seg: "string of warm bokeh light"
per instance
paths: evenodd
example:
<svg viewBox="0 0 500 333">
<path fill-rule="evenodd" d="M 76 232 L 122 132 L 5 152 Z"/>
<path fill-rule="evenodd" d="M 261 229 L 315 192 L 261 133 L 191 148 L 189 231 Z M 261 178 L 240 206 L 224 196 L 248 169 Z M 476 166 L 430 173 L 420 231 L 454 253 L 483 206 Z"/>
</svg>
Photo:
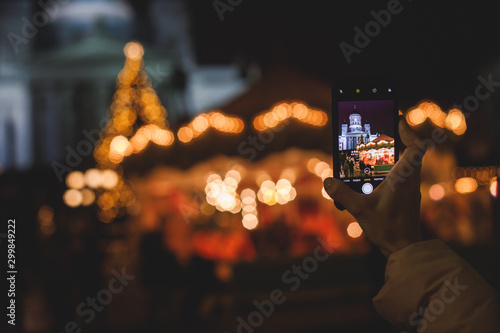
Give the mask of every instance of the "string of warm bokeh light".
<svg viewBox="0 0 500 333">
<path fill-rule="evenodd" d="M 464 194 L 471 193 L 475 191 L 477 189 L 478 185 L 476 179 L 475 179 L 471 177 L 465 177 L 458 179 L 455 183 L 455 189 L 457 193 Z"/>
<path fill-rule="evenodd" d="M 108 156 L 110 161 L 116 164 L 120 163 L 125 156 L 129 156 L 133 153 L 139 153 L 144 150 L 150 141 L 151 141 L 160 146 L 169 146 L 173 144 L 174 140 L 174 136 L 172 132 L 166 129 L 162 129 L 156 125 L 152 124 L 148 124 L 139 128 L 133 137 L 129 140 L 122 135 L 115 136 L 111 141 Z"/>
<path fill-rule="evenodd" d="M 467 128 L 465 117 L 463 113 L 459 110 L 457 109 L 453 109 L 449 111 L 445 124 L 446 124 L 446 128 L 452 131 L 457 135 L 462 135 L 466 132 Z"/>
<path fill-rule="evenodd" d="M 452 171 L 452 179 L 456 180 L 460 178 L 469 177 L 475 179 L 479 185 L 489 185 L 491 180 L 492 179 L 496 179 L 500 173 L 500 168 L 496 166 L 471 167 L 460 167 L 456 166 Z"/>
<path fill-rule="evenodd" d="M 262 113 L 254 118 L 253 123 L 254 128 L 258 131 L 263 131 L 277 126 L 290 118 L 296 119 L 305 124 L 320 127 L 325 126 L 328 121 L 328 115 L 324 112 L 320 110 L 315 110 L 308 107 L 304 104 L 295 102 L 291 103 L 284 102 L 277 105 L 270 111 Z"/>
<path fill-rule="evenodd" d="M 249 230 L 253 230 L 257 227 L 259 222 L 258 217 L 256 197 L 255 191 L 251 189 L 247 188 L 242 191 L 240 195 L 241 199 L 242 207 L 241 214 L 242 212 L 242 223 L 243 227 Z"/>
<path fill-rule="evenodd" d="M 312 158 L 308 160 L 307 165 L 307 169 L 310 173 L 314 174 L 323 180 L 329 177 L 333 177 L 333 170 L 328 163 L 322 161 L 317 158 Z M 321 192 L 322 196 L 326 199 L 328 200 L 332 200 L 324 188 L 322 186 Z"/>
<path fill-rule="evenodd" d="M 207 202 L 221 212 L 230 212 L 234 214 L 239 213 L 241 209 L 241 203 L 239 195 L 236 192 L 241 176 L 239 172 L 235 170 L 229 170 L 226 174 L 224 179 L 219 175 L 215 173 L 209 175 L 207 179 L 207 184 L 205 188 L 206 198 Z"/>
<path fill-rule="evenodd" d="M 488 187 L 489 191 L 493 197 L 496 197 L 497 185 L 497 176 L 500 171 L 500 168 L 493 166 L 487 167 L 455 167 L 452 172 L 452 178 L 449 183 L 441 183 L 433 184 L 429 189 L 429 198 L 434 201 L 439 201 L 451 193 L 455 193 L 464 195 L 472 193 L 479 189 L 481 187 Z"/>
<path fill-rule="evenodd" d="M 119 73 L 117 81 L 117 89 L 114 95 L 110 110 L 111 117 L 103 131 L 103 139 L 98 142 L 94 151 L 95 160 L 101 168 L 113 168 L 123 161 L 124 157 L 140 152 L 145 149 L 149 142 L 162 146 L 168 147 L 174 143 L 174 134 L 166 128 L 166 112 L 153 88 L 150 80 L 143 69 L 144 64 L 142 57 L 144 53 L 142 45 L 136 42 L 130 42 L 123 47 L 126 59 L 124 67 Z"/>
<path fill-rule="evenodd" d="M 238 117 L 228 116 L 219 111 L 211 111 L 213 112 L 204 113 L 197 116 L 188 124 L 185 126 L 181 127 L 177 133 L 179 140 L 184 143 L 188 143 L 197 138 L 207 131 L 210 127 L 220 132 L 233 134 L 237 134 L 242 132 L 244 128 L 244 121 Z"/>
<path fill-rule="evenodd" d="M 358 144 L 357 147 L 358 150 L 366 150 L 374 148 L 389 148 L 394 147 L 394 140 L 387 141 L 385 140 L 380 140 L 382 141 L 374 142 L 369 142 L 366 144 Z"/>
<path fill-rule="evenodd" d="M 406 115 L 406 119 L 409 125 L 414 127 L 424 123 L 428 118 L 435 126 L 448 129 L 458 136 L 462 135 L 467 131 L 467 126 L 464 114 L 459 109 L 452 109 L 447 113 L 443 112 L 439 106 L 432 102 L 426 102 L 421 103 L 416 107 L 408 111 Z"/>
<path fill-rule="evenodd" d="M 66 184 L 68 188 L 63 195 L 63 200 L 66 205 L 73 208 L 81 206 L 89 206 L 96 201 L 100 209 L 98 216 L 102 222 L 109 223 L 120 214 L 120 208 L 125 207 L 129 207 L 135 203 L 135 197 L 132 191 L 115 170 L 109 169 L 105 170 L 95 169 L 88 169 L 85 173 L 78 171 L 74 171 L 69 173 L 66 178 Z"/>
<path fill-rule="evenodd" d="M 263 181 L 257 194 L 257 197 L 259 201 L 266 204 L 270 206 L 277 204 L 283 205 L 295 199 L 297 194 L 296 190 L 288 179 L 282 179 L 278 180 L 275 184 L 272 180 L 267 180 Z"/>
</svg>

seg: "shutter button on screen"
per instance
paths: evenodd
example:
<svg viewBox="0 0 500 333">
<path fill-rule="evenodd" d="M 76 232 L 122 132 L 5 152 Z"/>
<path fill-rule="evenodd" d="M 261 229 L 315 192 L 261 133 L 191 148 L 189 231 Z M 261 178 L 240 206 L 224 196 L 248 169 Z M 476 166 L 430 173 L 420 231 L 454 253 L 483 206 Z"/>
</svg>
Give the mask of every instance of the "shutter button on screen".
<svg viewBox="0 0 500 333">
<path fill-rule="evenodd" d="M 362 188 L 362 192 L 365 194 L 370 194 L 373 190 L 373 185 L 370 183 L 366 183 L 364 184 L 363 184 Z"/>
</svg>

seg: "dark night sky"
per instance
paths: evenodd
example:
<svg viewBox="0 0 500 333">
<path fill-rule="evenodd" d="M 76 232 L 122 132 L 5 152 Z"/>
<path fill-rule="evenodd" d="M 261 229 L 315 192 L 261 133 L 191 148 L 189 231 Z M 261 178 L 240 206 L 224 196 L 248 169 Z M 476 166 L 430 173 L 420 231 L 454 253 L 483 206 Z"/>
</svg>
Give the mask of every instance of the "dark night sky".
<svg viewBox="0 0 500 333">
<path fill-rule="evenodd" d="M 392 16 L 390 24 L 381 31 L 359 55 L 353 55 L 352 62 L 348 65 L 338 45 L 342 42 L 353 43 L 355 33 L 353 29 L 357 26 L 364 30 L 366 24 L 374 19 L 369 12 L 386 9 L 389 0 L 366 1 L 362 0 L 341 1 L 331 0 L 244 0 L 230 12 L 226 12 L 224 22 L 220 21 L 213 5 L 214 0 L 186 0 L 190 3 L 191 21 L 191 30 L 199 64 L 227 64 L 239 59 L 259 63 L 264 70 L 277 63 L 287 63 L 328 82 L 345 77 L 389 76 L 399 85 L 399 105 L 402 110 L 407 110 L 426 98 L 434 101 L 445 111 L 463 102 L 466 97 L 473 95 L 478 84 L 478 76 L 493 73 L 493 80 L 500 81 L 500 50 L 497 2 L 484 0 L 468 1 L 447 0 L 443 1 L 401 0 L 402 12 Z M 500 93 L 496 92 L 486 101 L 482 102 L 479 108 L 468 120 L 469 128 L 462 142 L 464 146 L 457 147 L 460 163 L 475 163 L 496 164 L 500 162 L 500 146 L 493 144 L 500 139 L 498 128 L 500 124 Z M 148 0 L 129 0 L 139 12 L 147 8 Z M 145 33 L 144 38 L 153 34 Z"/>
<path fill-rule="evenodd" d="M 393 16 L 389 25 L 381 31 L 359 55 L 354 55 L 352 63 L 347 64 L 339 47 L 340 42 L 353 43 L 355 25 L 362 28 L 373 18 L 369 11 L 386 9 L 388 1 L 338 1 L 310 0 L 306 1 L 258 0 L 245 0 L 231 12 L 226 12 L 224 22 L 220 21 L 210 0 L 192 0 L 193 26 L 198 59 L 203 63 L 229 62 L 241 53 L 247 58 L 259 61 L 265 67 L 277 61 L 288 61 L 306 71 L 326 80 L 355 75 L 360 76 L 388 75 L 396 79 L 400 86 L 401 107 L 409 107 L 423 98 L 430 98 L 447 107 L 469 95 L 477 84 L 476 76 L 500 59 L 500 48 L 496 38 L 498 30 L 496 2 L 477 1 L 471 2 L 443 1 L 401 0 L 402 13 Z"/>
<path fill-rule="evenodd" d="M 371 134 L 379 133 L 383 133 L 394 138 L 393 127 L 394 122 L 393 114 L 394 116 L 393 102 L 390 100 L 380 100 L 378 101 L 353 101 L 339 102 L 338 111 L 339 109 L 339 133 L 341 133 L 341 129 L 340 127 L 344 120 L 349 125 L 349 116 L 353 111 L 354 105 L 356 105 L 356 112 L 362 116 L 362 126 L 366 122 L 370 124 L 371 130 Z"/>
</svg>

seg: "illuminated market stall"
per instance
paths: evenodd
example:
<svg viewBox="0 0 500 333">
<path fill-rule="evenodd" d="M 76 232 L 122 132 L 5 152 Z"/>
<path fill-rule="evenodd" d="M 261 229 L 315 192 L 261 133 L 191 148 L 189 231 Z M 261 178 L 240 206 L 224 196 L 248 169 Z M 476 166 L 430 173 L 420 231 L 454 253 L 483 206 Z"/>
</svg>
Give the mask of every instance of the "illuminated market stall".
<svg viewBox="0 0 500 333">
<path fill-rule="evenodd" d="M 357 145 L 357 149 L 359 152 L 359 159 L 364 165 L 368 165 L 373 166 L 373 172 L 376 174 L 382 172 L 386 172 L 390 170 L 394 164 L 394 139 L 384 134 L 382 134 L 373 140 L 365 144 L 361 144 Z"/>
<path fill-rule="evenodd" d="M 328 111 L 329 89 L 326 84 L 308 82 L 307 76 L 281 68 L 272 71 L 247 92 L 225 107 L 199 114 L 187 123 L 174 129 L 169 128 L 166 111 L 162 106 L 143 68 L 143 50 L 140 44 L 132 42 L 125 46 L 126 63 L 118 78 L 115 96 L 110 108 L 110 118 L 94 151 L 97 166 L 91 170 L 71 172 L 66 179 L 68 189 L 64 195 L 64 201 L 69 207 L 88 206 L 95 207 L 98 218 L 103 223 L 127 222 L 128 233 L 138 235 L 159 230 L 164 234 L 166 246 L 180 258 L 195 253 L 205 258 L 223 263 L 254 260 L 263 257 L 293 257 L 305 255 L 311 250 L 311 241 L 317 237 L 335 243 L 337 253 L 365 253 L 369 248 L 362 235 L 362 230 L 349 213 L 337 211 L 322 187 L 322 180 L 332 176 L 330 119 Z M 439 205 L 451 205 L 465 195 L 482 197 L 481 205 L 489 206 L 488 197 L 492 195 L 498 172 L 496 168 L 458 169 L 452 154 L 445 148 L 427 153 L 423 176 L 423 208 Z M 452 110 L 447 114 L 432 102 L 424 102 L 406 113 L 409 125 L 416 126 L 426 121 L 459 137 L 466 131 L 465 119 L 460 111 Z M 491 224 L 485 216 L 481 225 L 465 219 L 461 221 L 460 227 L 451 225 L 451 215 L 437 225 L 430 209 L 422 213 L 433 233 L 442 234 L 457 241 L 471 242 L 487 238 Z M 380 168 L 394 165 L 394 139 L 383 134 L 370 142 L 358 145 L 360 162 L 373 167 L 374 174 L 388 171 Z M 317 89 L 286 89 L 304 82 Z M 441 161 L 442 167 L 434 168 L 433 161 Z"/>
</svg>

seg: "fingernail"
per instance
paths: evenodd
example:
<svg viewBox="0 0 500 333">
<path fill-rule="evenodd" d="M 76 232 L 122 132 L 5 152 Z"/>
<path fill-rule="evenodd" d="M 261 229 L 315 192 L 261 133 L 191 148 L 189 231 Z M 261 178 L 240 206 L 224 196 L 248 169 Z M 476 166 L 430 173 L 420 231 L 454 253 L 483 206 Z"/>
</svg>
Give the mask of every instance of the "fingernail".
<svg viewBox="0 0 500 333">
<path fill-rule="evenodd" d="M 333 178 L 326 178 L 324 181 L 324 185 L 325 189 L 329 189 L 333 184 L 334 180 L 333 182 Z"/>
</svg>

